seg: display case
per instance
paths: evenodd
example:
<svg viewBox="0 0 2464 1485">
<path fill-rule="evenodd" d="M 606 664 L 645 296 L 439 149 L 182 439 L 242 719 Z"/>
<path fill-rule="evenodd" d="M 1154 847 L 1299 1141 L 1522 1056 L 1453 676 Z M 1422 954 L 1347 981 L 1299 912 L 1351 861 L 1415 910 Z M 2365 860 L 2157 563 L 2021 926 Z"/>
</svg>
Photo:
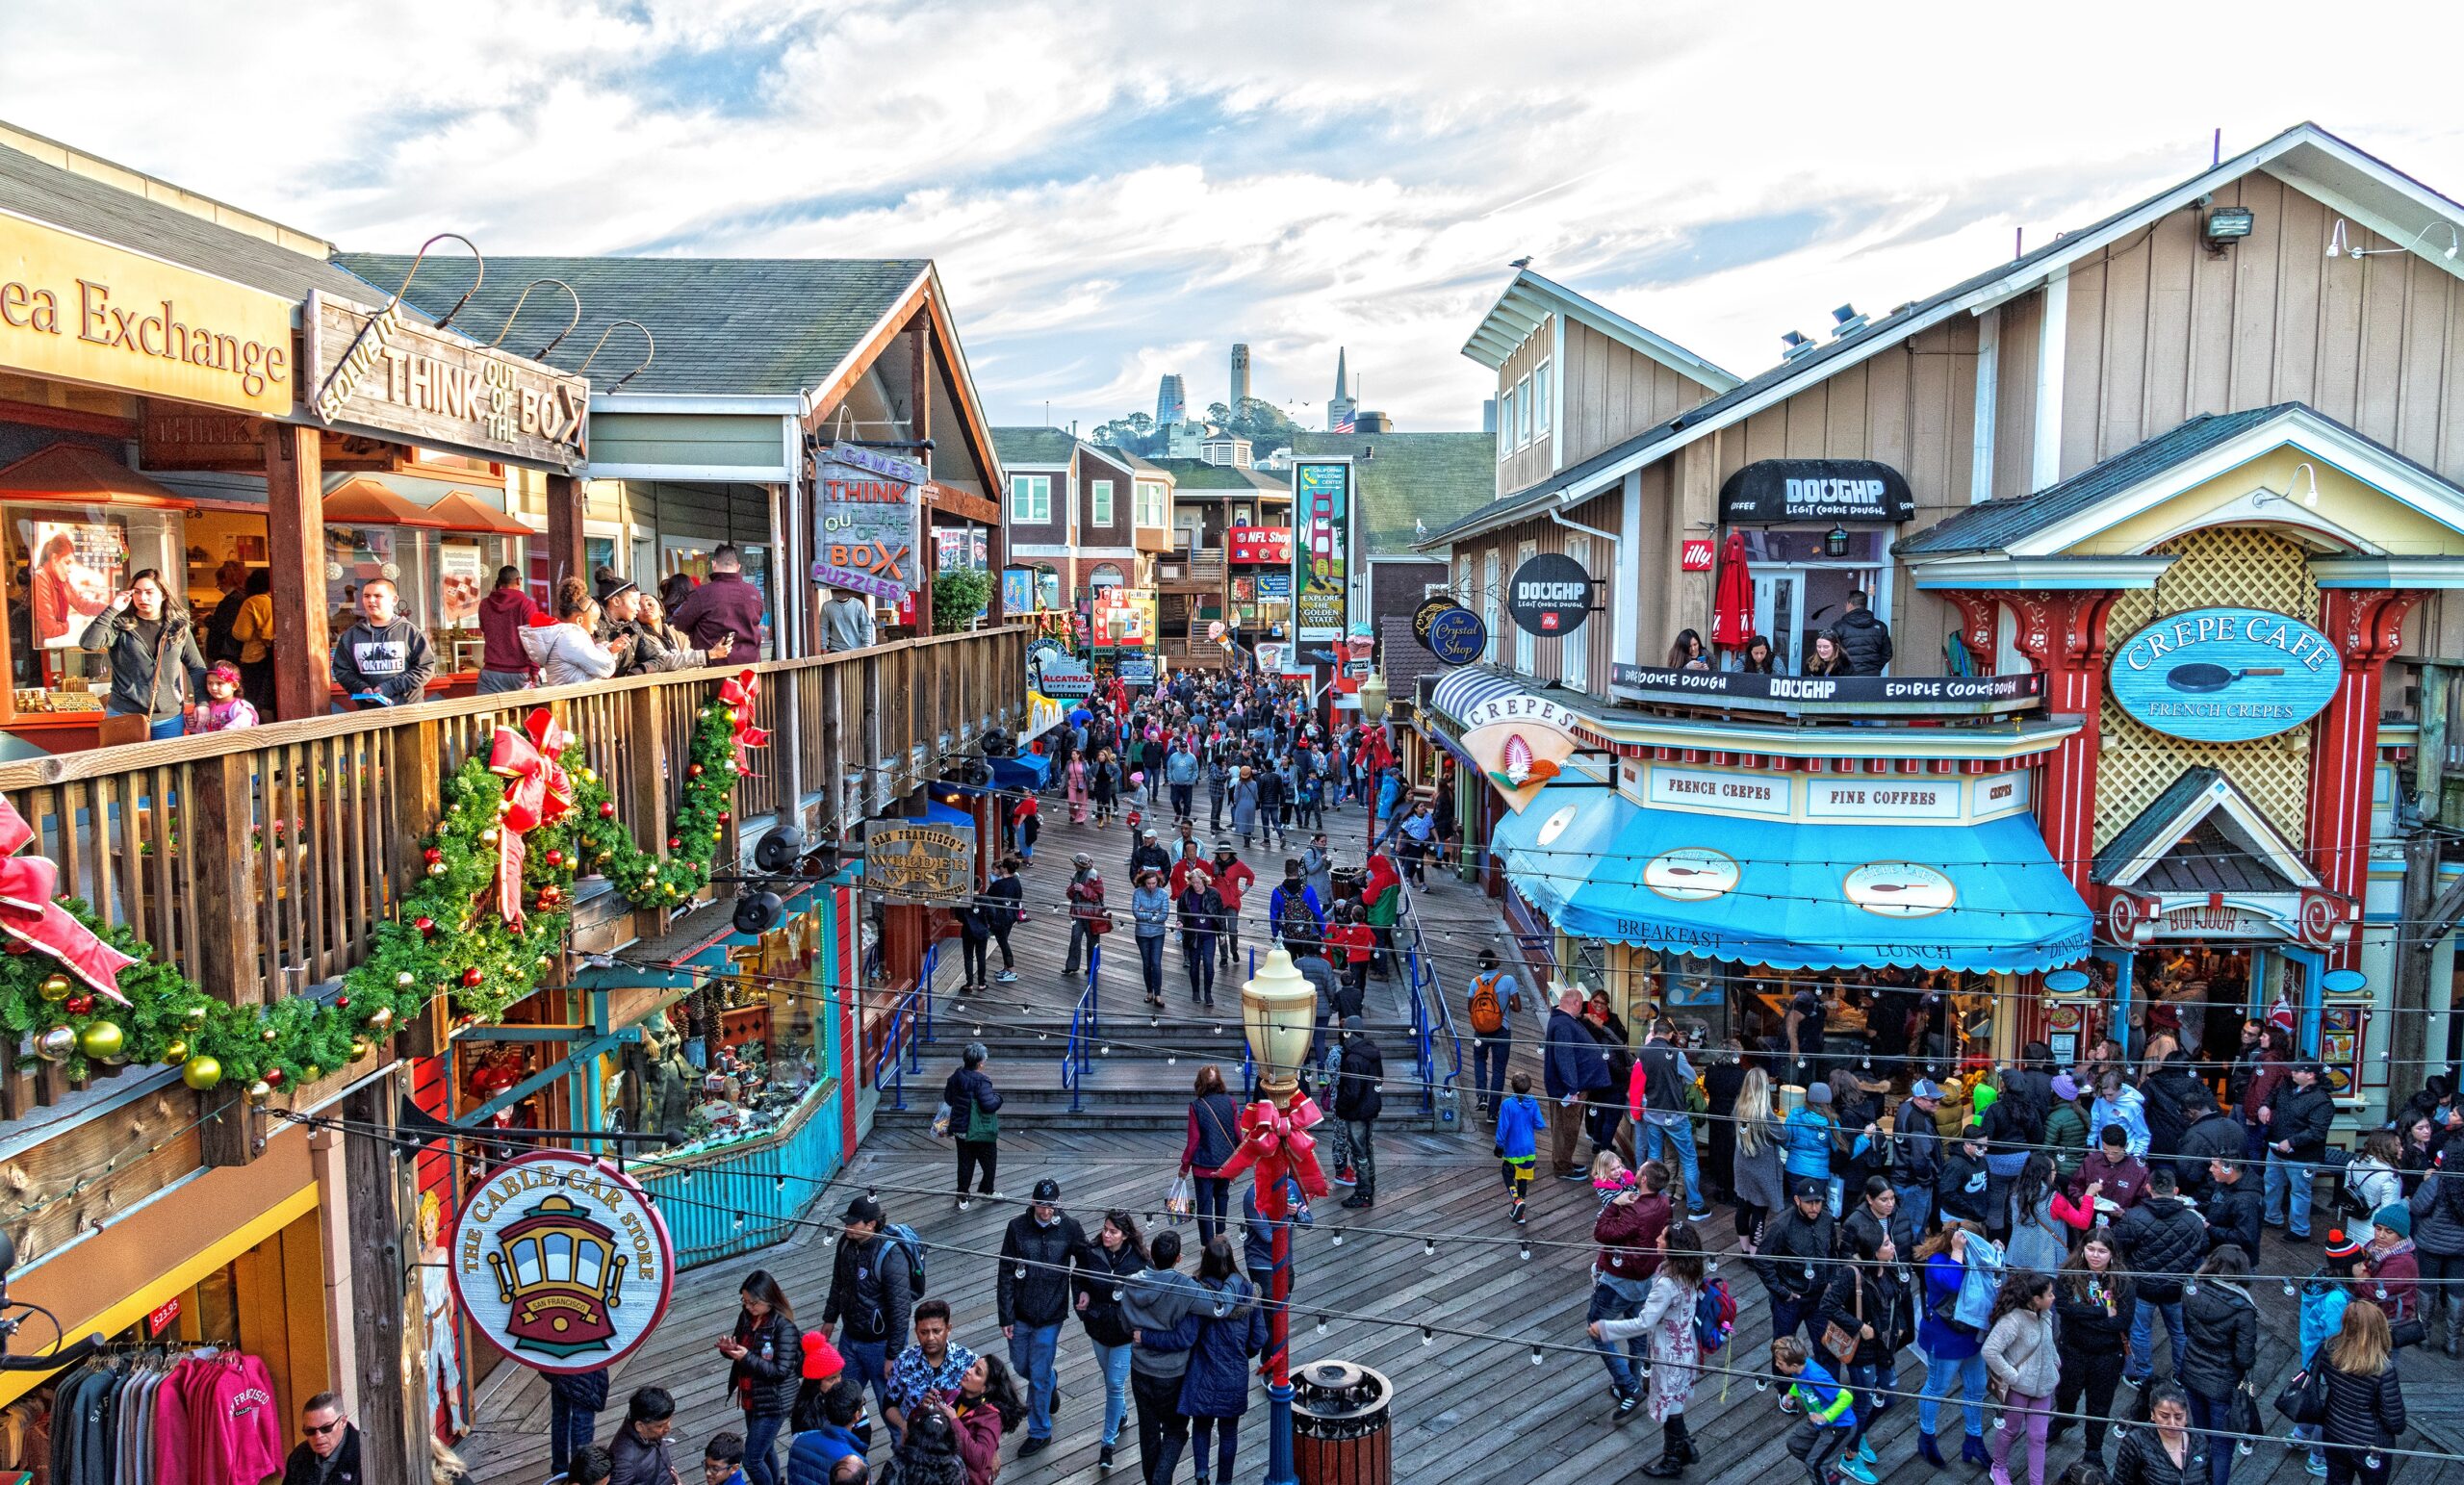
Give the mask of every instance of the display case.
<svg viewBox="0 0 2464 1485">
<path fill-rule="evenodd" d="M 477 623 L 480 602 L 492 589 L 500 567 L 523 564 L 527 526 L 463 491 L 452 491 L 426 507 L 371 480 L 354 480 L 327 496 L 325 505 L 327 598 L 336 633 L 355 619 L 359 588 L 379 577 L 395 583 L 399 615 L 422 627 L 432 645 L 439 678 L 475 674 L 481 666 L 482 641 Z"/>
<path fill-rule="evenodd" d="M 156 570 L 174 598 L 186 591 L 186 520 L 193 506 L 169 490 L 86 446 L 58 443 L 0 472 L 0 527 L 5 527 L 9 651 L 13 719 L 96 721 L 111 685 L 107 657 L 79 648 L 86 629 L 139 571 Z"/>
</svg>

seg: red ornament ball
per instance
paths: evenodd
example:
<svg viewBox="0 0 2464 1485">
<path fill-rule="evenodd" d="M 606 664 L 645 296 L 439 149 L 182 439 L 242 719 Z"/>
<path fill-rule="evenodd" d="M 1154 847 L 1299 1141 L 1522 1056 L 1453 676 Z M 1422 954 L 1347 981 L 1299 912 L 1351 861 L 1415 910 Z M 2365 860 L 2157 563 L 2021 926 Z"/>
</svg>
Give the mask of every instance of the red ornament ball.
<svg viewBox="0 0 2464 1485">
<path fill-rule="evenodd" d="M 723 809 L 718 814 L 718 823 L 723 826 L 729 824 L 732 818 L 731 812 Z"/>
<path fill-rule="evenodd" d="M 671 851 L 681 849 L 681 841 L 680 837 L 672 836 L 667 839 L 667 848 Z"/>
<path fill-rule="evenodd" d="M 704 772 L 703 764 L 694 763 L 688 766 L 688 776 L 697 778 L 702 776 Z"/>
<path fill-rule="evenodd" d="M 462 983 L 465 987 L 476 987 L 483 982 L 484 976 L 480 968 L 475 965 L 466 969 L 462 976 Z"/>
<path fill-rule="evenodd" d="M 563 865 L 565 860 L 564 854 L 560 849 L 552 849 L 545 854 L 546 863 L 552 867 L 557 867 Z"/>
<path fill-rule="evenodd" d="M 600 816 L 604 819 L 613 819 L 616 813 L 616 807 L 612 801 L 603 801 L 599 805 L 598 809 Z"/>
<path fill-rule="evenodd" d="M 97 1005 L 96 996 L 90 993 L 70 996 L 63 1003 L 64 1009 L 67 1013 L 74 1015 L 91 1014 Z"/>
<path fill-rule="evenodd" d="M 261 1076 L 264 1082 L 270 1087 L 279 1088 L 285 1080 L 286 1075 L 279 1066 L 268 1068 Z"/>
<path fill-rule="evenodd" d="M 430 917 L 421 916 L 414 920 L 414 928 L 424 936 L 432 936 L 436 930 L 436 925 Z"/>
<path fill-rule="evenodd" d="M 346 1009 L 350 1003 L 349 997 L 346 995 L 337 995 L 333 1003 L 336 1009 Z"/>
<path fill-rule="evenodd" d="M 6 942 L 6 952 L 12 955 L 17 955 L 21 956 L 31 952 L 31 946 L 19 940 L 12 938 Z"/>
<path fill-rule="evenodd" d="M 423 854 L 424 861 L 429 864 L 441 862 L 443 856 L 441 849 L 432 846 L 424 849 Z"/>
</svg>

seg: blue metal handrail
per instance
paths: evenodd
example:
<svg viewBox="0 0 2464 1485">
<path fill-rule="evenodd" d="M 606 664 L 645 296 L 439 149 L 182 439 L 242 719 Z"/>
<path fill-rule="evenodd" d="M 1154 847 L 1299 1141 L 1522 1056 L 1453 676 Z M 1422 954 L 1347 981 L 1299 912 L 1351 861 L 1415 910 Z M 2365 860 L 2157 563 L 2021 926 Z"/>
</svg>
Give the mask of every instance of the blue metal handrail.
<svg viewBox="0 0 2464 1485">
<path fill-rule="evenodd" d="M 1079 995 L 1073 1007 L 1070 1032 L 1065 1045 L 1062 1063 L 1062 1084 L 1071 1094 L 1071 1113 L 1082 1113 L 1081 1084 L 1091 1065 L 1090 1047 L 1098 1034 L 1095 1025 L 1094 987 L 1091 982 Z"/>
<path fill-rule="evenodd" d="M 875 1092 L 889 1091 L 892 1110 L 905 1111 L 904 1077 L 910 1071 L 921 1073 L 921 1037 L 917 1035 L 921 1024 L 921 985 L 908 988 L 892 1005 L 889 1030 L 876 1053 L 870 1080 Z"/>
<path fill-rule="evenodd" d="M 1453 1025 L 1446 990 L 1425 950 L 1423 931 L 1411 894 L 1405 891 L 1401 918 L 1407 929 L 1406 966 L 1416 1045 L 1416 1061 L 1424 1112 L 1439 1113 L 1443 1121 L 1453 1120 L 1453 1091 L 1463 1073 L 1463 1053 L 1460 1036 Z M 1451 1067 L 1439 1079 L 1438 1043 L 1443 1037 Z M 1446 1097 L 1442 1113 L 1438 1102 L 1441 1088 Z"/>
</svg>

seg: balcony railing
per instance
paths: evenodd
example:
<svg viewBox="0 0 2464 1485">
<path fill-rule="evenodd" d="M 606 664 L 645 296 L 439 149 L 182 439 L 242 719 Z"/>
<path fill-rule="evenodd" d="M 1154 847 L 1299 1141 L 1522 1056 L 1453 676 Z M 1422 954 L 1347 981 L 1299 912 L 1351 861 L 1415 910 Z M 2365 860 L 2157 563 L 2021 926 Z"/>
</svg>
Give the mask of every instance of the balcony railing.
<svg viewBox="0 0 2464 1485">
<path fill-rule="evenodd" d="M 0 765 L 0 789 L 38 832 L 38 849 L 60 866 L 62 895 L 83 898 L 108 923 L 125 924 L 210 994 L 244 1005 L 290 995 L 346 973 L 370 952 L 375 927 L 423 870 L 422 839 L 433 830 L 443 781 L 471 755 L 486 754 L 496 727 L 549 705 L 611 789 L 626 822 L 646 849 L 662 844 L 697 710 L 741 666 L 449 700 Z M 823 824 L 874 811 L 936 775 L 945 755 L 965 749 L 990 726 L 1022 720 L 1024 630 L 1013 627 L 892 644 L 826 656 L 761 663 L 756 722 L 773 734 L 736 796 L 723 861 L 792 799 Z M 0 1120 L 18 1120 L 71 1091 L 57 1064 L 16 1067 L 22 1048 L 0 1076 Z"/>
<path fill-rule="evenodd" d="M 1781 725 L 1832 725 L 1891 723 L 1934 726 L 1967 725 L 2042 716 L 2045 711 L 2044 677 L 2034 672 L 1994 676 L 1865 676 L 1844 677 L 1779 676 L 1711 670 L 1679 670 L 1620 664 L 1612 668 L 1609 697 L 1618 706 L 1677 715 L 1714 713 L 1726 720 Z"/>
</svg>

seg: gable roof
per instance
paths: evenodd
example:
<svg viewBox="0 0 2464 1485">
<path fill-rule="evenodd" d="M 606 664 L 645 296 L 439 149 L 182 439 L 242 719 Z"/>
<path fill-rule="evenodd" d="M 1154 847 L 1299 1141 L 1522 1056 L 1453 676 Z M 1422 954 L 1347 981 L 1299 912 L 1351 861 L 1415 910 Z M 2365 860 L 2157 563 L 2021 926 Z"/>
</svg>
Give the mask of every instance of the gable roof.
<svg viewBox="0 0 2464 1485">
<path fill-rule="evenodd" d="M 1495 486 L 1496 434 L 1485 432 L 1424 432 L 1352 434 L 1301 432 L 1293 435 L 1292 451 L 1297 456 L 1350 455 L 1363 510 L 1363 525 L 1368 555 L 1412 555 L 1419 525 L 1434 529 L 1488 503 Z"/>
<path fill-rule="evenodd" d="M 198 213 L 164 203 L 88 173 L 67 169 L 10 145 L 0 145 L 0 209 L 291 299 L 299 300 L 312 289 L 364 302 L 373 295 L 380 304 L 385 295 L 343 266 L 258 235 L 219 223 Z M 130 181 L 161 185 L 130 170 Z"/>
<path fill-rule="evenodd" d="M 1553 314 L 1588 326 L 1646 357 L 1701 383 L 1715 394 L 1736 386 L 1740 378 L 1706 359 L 1578 293 L 1527 269 L 1519 270 L 1462 348 L 1462 354 L 1492 370 L 1497 369 Z"/>
<path fill-rule="evenodd" d="M 1289 499 L 1291 492 L 1289 478 L 1250 467 L 1210 464 L 1199 459 L 1164 459 L 1145 461 L 1154 468 L 1173 478 L 1177 494 L 1244 494 Z"/>
<path fill-rule="evenodd" d="M 583 313 L 578 326 L 543 360 L 576 371 L 612 322 L 631 319 L 648 327 L 656 344 L 651 366 L 625 385 L 625 394 L 802 397 L 827 385 L 888 317 L 905 306 L 933 269 L 930 260 L 625 257 L 513 257 L 489 260 L 481 287 L 454 325 L 480 339 L 496 335 L 526 285 L 543 278 L 562 279 L 581 297 Z M 472 260 L 430 255 L 405 297 L 433 314 L 449 310 L 473 280 Z M 571 315 L 571 300 L 543 286 L 506 340 L 507 347 L 526 353 L 554 334 Z M 404 254 L 344 252 L 335 261 L 383 288 L 375 302 L 383 302 L 412 264 Z M 617 329 L 591 368 L 595 391 L 603 393 L 640 358 L 643 347 L 629 329 Z M 951 363 L 968 396 L 962 360 L 952 347 Z"/>
<path fill-rule="evenodd" d="M 2452 261 L 2419 245 L 2424 225 L 2447 224 L 2464 232 L 2464 207 L 2320 128 L 2306 122 L 2086 227 L 2060 236 L 2015 260 L 2000 264 L 1770 369 L 1576 467 L 1555 474 L 1451 525 L 1422 544 L 1429 547 L 1520 520 L 1552 502 L 1574 503 L 1643 467 L 1962 313 L 1975 315 L 2035 289 L 2053 275 L 2152 221 L 2258 168 L 2281 177 L 2360 225 L 2395 242 L 2408 243 L 2427 262 L 2464 278 L 2464 254 Z"/>
<path fill-rule="evenodd" d="M 994 426 L 990 431 L 995 448 L 1004 467 L 1065 467 L 1075 454 L 1080 441 L 1065 429 L 1032 425 Z"/>
<path fill-rule="evenodd" d="M 2096 854 L 2091 875 L 2096 882 L 2151 892 L 2281 891 L 2318 887 L 2319 880 L 2298 852 L 2218 767 L 2200 765 L 2188 768 Z"/>
</svg>

